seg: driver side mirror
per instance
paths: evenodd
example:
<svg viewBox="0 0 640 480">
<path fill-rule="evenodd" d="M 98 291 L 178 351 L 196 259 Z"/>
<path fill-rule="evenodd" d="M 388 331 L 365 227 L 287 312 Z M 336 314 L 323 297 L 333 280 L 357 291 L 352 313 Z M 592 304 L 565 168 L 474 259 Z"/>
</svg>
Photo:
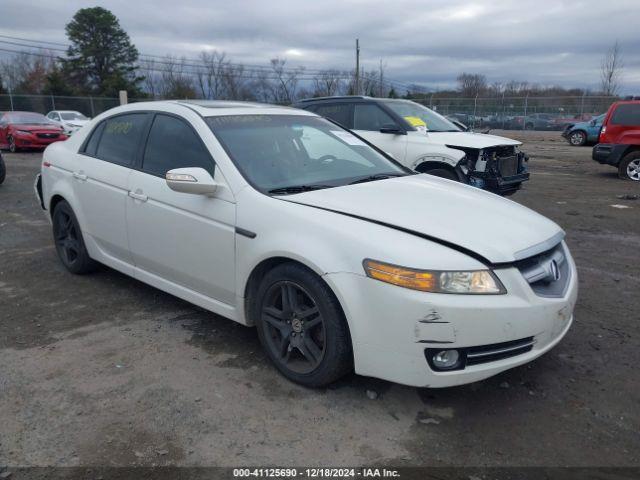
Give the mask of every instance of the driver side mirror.
<svg viewBox="0 0 640 480">
<path fill-rule="evenodd" d="M 594 119 L 590 121 L 590 125 L 593 126 L 597 125 L 596 124 L 596 120 Z"/>
<path fill-rule="evenodd" d="M 393 124 L 385 124 L 387 125 L 383 125 L 380 129 L 380 133 L 399 135 L 406 135 L 407 133 L 406 131 Z"/>
<path fill-rule="evenodd" d="M 166 182 L 169 188 L 177 192 L 202 195 L 211 196 L 216 192 L 218 185 L 208 172 L 205 169 L 197 167 L 191 167 L 189 168 L 183 168 L 173 169 L 167 172 L 165 176 Z"/>
</svg>

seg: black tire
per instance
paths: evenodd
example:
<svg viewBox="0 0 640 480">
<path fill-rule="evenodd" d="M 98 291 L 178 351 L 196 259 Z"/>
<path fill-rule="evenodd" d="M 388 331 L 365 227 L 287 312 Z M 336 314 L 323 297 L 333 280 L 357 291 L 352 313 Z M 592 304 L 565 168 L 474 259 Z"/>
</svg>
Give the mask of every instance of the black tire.
<svg viewBox="0 0 640 480">
<path fill-rule="evenodd" d="M 9 135 L 7 138 L 9 145 L 9 151 L 12 153 L 17 153 L 19 149 L 15 143 L 15 138 L 14 140 L 13 136 Z"/>
<path fill-rule="evenodd" d="M 525 125 L 525 129 L 528 130 L 534 130 L 535 126 L 533 123 L 528 123 Z"/>
<path fill-rule="evenodd" d="M 623 157 L 618 167 L 618 172 L 619 178 L 627 180 L 636 181 L 640 181 L 640 151 L 635 151 L 630 153 Z"/>
<path fill-rule="evenodd" d="M 1 185 L 4 181 L 6 177 L 6 166 L 2 157 L 1 152 L 0 154 L 0 183 Z"/>
<path fill-rule="evenodd" d="M 448 179 L 450 180 L 459 181 L 458 177 L 456 176 L 455 172 L 452 171 L 445 168 L 437 168 L 431 169 L 422 173 L 424 173 L 442 178 Z"/>
<path fill-rule="evenodd" d="M 53 225 L 52 228 L 56 250 L 61 261 L 67 270 L 75 274 L 84 274 L 89 273 L 95 270 L 98 264 L 88 254 L 77 219 L 70 206 L 66 201 L 62 200 L 55 207 L 52 218 Z"/>
<path fill-rule="evenodd" d="M 586 145 L 587 141 L 587 137 L 586 132 L 579 130 L 569 133 L 568 138 L 570 145 L 575 146 L 582 146 Z"/>
<path fill-rule="evenodd" d="M 353 362 L 351 342 L 346 320 L 340 305 L 332 291 L 320 277 L 302 265 L 293 262 L 279 265 L 266 274 L 259 285 L 255 297 L 250 300 L 250 314 L 256 325 L 260 341 L 270 360 L 283 375 L 294 382 L 310 387 L 319 387 L 328 385 L 352 370 Z"/>
</svg>

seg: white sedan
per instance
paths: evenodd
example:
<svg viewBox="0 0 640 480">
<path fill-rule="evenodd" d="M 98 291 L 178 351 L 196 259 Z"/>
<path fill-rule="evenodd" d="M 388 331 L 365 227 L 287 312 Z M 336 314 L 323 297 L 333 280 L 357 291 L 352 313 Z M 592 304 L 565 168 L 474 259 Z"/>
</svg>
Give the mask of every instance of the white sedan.
<svg viewBox="0 0 640 480">
<path fill-rule="evenodd" d="M 74 133 L 91 120 L 80 112 L 76 111 L 60 110 L 55 110 L 50 112 L 46 115 L 48 119 L 62 127 L 66 135 L 71 135 Z"/>
<path fill-rule="evenodd" d="M 577 273 L 562 231 L 555 223 L 520 205 L 472 187 L 406 169 L 356 135 L 312 113 L 296 109 L 232 102 L 174 102 L 135 103 L 104 112 L 69 140 L 48 146 L 36 187 L 41 204 L 51 218 L 56 249 L 64 266 L 73 273 L 88 273 L 99 262 L 241 324 L 257 327 L 259 338 L 273 364 L 289 379 L 310 386 L 326 385 L 350 371 L 414 386 L 443 387 L 476 381 L 532 360 L 555 346 L 570 328 L 577 294 Z"/>
</svg>

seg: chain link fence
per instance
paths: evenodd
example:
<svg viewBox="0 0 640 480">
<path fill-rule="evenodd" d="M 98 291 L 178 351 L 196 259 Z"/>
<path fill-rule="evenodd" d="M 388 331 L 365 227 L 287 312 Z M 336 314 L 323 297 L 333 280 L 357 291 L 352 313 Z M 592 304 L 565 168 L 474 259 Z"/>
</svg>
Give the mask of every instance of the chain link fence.
<svg viewBox="0 0 640 480">
<path fill-rule="evenodd" d="M 467 98 L 453 97 L 441 97 L 436 93 L 417 101 L 452 119 L 457 120 L 472 128 L 481 128 L 485 127 L 507 129 L 554 130 L 562 130 L 567 124 L 582 121 L 587 121 L 596 116 L 605 113 L 613 102 L 619 100 L 619 97 L 603 96 L 566 96 L 552 97 L 530 96 L 506 97 L 508 96 Z"/>
<path fill-rule="evenodd" d="M 533 130 L 561 130 L 569 123 L 589 120 L 593 117 L 606 112 L 611 103 L 619 99 L 617 97 L 599 96 L 548 97 L 528 96 L 510 97 L 506 96 L 466 98 L 462 97 L 445 97 L 434 93 L 416 101 L 435 110 L 472 128 L 528 129 Z M 9 94 L 1 94 L 0 99 L 0 111 L 31 111 L 45 114 L 52 110 L 76 110 L 89 117 L 93 117 L 120 104 L 117 97 L 65 96 Z M 135 102 L 136 98 L 128 101 Z"/>
<path fill-rule="evenodd" d="M 45 114 L 53 110 L 73 110 L 78 111 L 89 117 L 93 117 L 111 108 L 118 106 L 120 103 L 118 98 L 100 97 L 90 97 L 40 95 L 2 94 L 0 97 L 0 111 L 30 111 Z"/>
</svg>

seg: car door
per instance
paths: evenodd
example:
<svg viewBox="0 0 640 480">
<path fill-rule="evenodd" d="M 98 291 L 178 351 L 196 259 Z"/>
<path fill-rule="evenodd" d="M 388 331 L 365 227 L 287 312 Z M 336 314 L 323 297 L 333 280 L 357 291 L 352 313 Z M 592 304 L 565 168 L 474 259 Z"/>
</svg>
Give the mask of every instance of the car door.
<svg viewBox="0 0 640 480">
<path fill-rule="evenodd" d="M 82 229 L 90 254 L 98 250 L 96 258 L 129 274 L 133 274 L 132 263 L 127 236 L 126 211 L 126 201 L 128 197 L 128 184 L 131 168 L 135 163 L 141 151 L 141 143 L 151 116 L 147 113 L 130 113 L 111 117 L 100 123 L 93 131 L 81 148 L 72 171 L 74 189 L 78 202 L 76 208 L 80 210 Z"/>
<path fill-rule="evenodd" d="M 389 154 L 395 159 L 400 162 L 405 162 L 408 138 L 407 134 L 393 133 L 385 133 L 381 132 L 381 128 L 390 129 L 394 129 L 404 132 L 404 127 L 397 124 L 396 120 L 393 118 L 378 105 L 371 103 L 355 103 L 353 107 L 353 130 L 359 135 L 366 139 L 380 149 Z"/>
<path fill-rule="evenodd" d="M 177 192 L 170 189 L 165 180 L 166 172 L 175 168 L 200 167 L 208 171 L 220 185 L 224 183 L 223 177 L 217 170 L 213 159 L 198 134 L 186 119 L 158 112 L 153 118 L 139 170 L 132 173 L 129 182 L 129 197 L 127 203 L 127 217 L 130 246 L 136 268 L 135 275 L 142 280 L 175 293 L 176 288 L 185 289 L 229 305 L 235 304 L 235 203 L 228 197 L 191 194 Z"/>
</svg>

